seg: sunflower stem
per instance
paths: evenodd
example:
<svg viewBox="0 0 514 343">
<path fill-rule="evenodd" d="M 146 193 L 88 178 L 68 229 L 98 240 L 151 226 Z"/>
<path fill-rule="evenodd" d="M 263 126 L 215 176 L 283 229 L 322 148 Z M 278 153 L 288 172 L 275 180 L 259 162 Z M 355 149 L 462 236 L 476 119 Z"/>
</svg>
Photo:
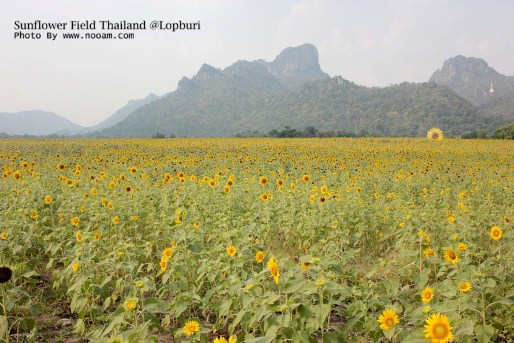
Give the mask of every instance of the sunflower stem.
<svg viewBox="0 0 514 343">
<path fill-rule="evenodd" d="M 10 329 L 8 323 L 7 313 L 6 308 L 6 295 L 4 286 L 3 284 L 1 285 L 2 291 L 2 303 L 1 303 L 5 320 L 6 333 L 5 334 L 5 342 L 8 343 L 9 343 L 10 336 L 9 333 Z"/>
</svg>

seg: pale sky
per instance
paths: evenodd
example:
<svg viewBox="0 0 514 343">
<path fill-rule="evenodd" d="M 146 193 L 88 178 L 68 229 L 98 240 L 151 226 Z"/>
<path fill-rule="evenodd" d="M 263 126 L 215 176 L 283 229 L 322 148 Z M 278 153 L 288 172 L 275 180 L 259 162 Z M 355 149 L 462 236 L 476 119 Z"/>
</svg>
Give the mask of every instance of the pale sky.
<svg viewBox="0 0 514 343">
<path fill-rule="evenodd" d="M 132 99 L 144 98 L 150 93 L 161 95 L 175 90 L 182 76 L 193 77 L 204 62 L 222 70 L 238 60 L 272 60 L 286 47 L 312 43 L 318 48 L 321 68 L 331 76 L 339 75 L 360 85 L 381 87 L 403 82 L 424 82 L 448 59 L 457 55 L 482 58 L 500 73 L 514 76 L 514 1 L 509 0 L 121 0 L 0 0 L 0 113 L 39 109 L 54 112 L 80 125 L 89 126 L 99 123 Z M 15 39 L 15 21 L 32 23 L 37 20 L 49 23 L 68 22 L 68 30 L 37 30 L 31 32 L 43 34 L 41 39 Z M 88 32 L 132 32 L 136 37 L 131 40 L 64 40 L 61 34 L 74 32 L 84 34 Z M 178 32 L 151 30 L 148 25 L 155 20 L 170 22 L 200 22 L 200 30 Z M 143 31 L 100 31 L 100 20 L 136 22 L 146 21 L 147 29 Z M 74 20 L 96 22 L 97 30 L 71 31 L 69 25 Z M 46 31 L 59 33 L 55 42 L 46 38 Z"/>
</svg>

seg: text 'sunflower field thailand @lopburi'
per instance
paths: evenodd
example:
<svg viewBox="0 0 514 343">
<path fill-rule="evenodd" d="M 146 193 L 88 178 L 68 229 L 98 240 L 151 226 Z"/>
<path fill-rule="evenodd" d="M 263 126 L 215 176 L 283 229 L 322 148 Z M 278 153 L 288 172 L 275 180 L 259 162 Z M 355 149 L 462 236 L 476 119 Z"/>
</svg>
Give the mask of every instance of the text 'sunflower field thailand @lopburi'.
<svg viewBox="0 0 514 343">
<path fill-rule="evenodd" d="M 439 139 L 440 133 L 426 139 L 282 139 L 0 140 L 0 265 L 2 272 L 1 339 L 13 341 L 42 340 L 46 331 L 81 341 L 104 342 L 467 342 L 512 341 L 514 328 L 513 224 L 514 216 L 514 141 Z M 64 319 L 72 324 L 68 328 L 60 324 Z"/>
</svg>

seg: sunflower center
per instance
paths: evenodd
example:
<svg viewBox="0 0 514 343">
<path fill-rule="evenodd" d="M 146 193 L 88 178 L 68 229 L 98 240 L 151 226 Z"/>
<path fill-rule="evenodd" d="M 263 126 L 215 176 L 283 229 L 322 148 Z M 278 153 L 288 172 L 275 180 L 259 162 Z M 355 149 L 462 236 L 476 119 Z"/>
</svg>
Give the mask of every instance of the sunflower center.
<svg viewBox="0 0 514 343">
<path fill-rule="evenodd" d="M 431 136 L 433 140 L 434 139 L 438 139 L 439 138 L 439 134 L 437 132 L 433 132 Z"/>
<path fill-rule="evenodd" d="M 452 251 L 448 253 L 450 254 L 449 255 L 450 259 L 455 259 L 456 258 L 456 254 Z"/>
<path fill-rule="evenodd" d="M 393 318 L 387 318 L 386 321 L 386 325 L 390 327 L 394 326 L 394 322 Z"/>
<path fill-rule="evenodd" d="M 448 330 L 445 324 L 436 324 L 433 330 L 434 338 L 438 339 L 442 339 L 446 338 L 448 334 Z"/>
</svg>

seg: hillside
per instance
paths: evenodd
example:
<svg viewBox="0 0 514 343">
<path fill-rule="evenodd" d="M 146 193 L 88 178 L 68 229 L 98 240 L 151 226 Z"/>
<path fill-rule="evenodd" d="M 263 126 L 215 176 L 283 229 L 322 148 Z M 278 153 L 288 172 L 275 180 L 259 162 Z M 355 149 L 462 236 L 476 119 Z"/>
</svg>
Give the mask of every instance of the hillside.
<svg viewBox="0 0 514 343">
<path fill-rule="evenodd" d="M 371 88 L 359 86 L 341 77 L 330 78 L 319 66 L 317 49 L 308 43 L 300 47 L 284 49 L 270 64 L 262 60 L 252 61 L 239 61 L 223 70 L 204 64 L 192 78 L 185 77 L 178 83 L 177 90 L 135 111 L 123 121 L 114 126 L 96 133 L 97 136 L 132 137 L 147 137 L 157 134 L 194 137 L 209 136 L 232 136 L 247 131 L 267 132 L 287 126 L 300 129 L 311 126 L 319 130 L 385 136 L 423 136 L 430 127 L 439 126 L 447 136 L 458 136 L 477 130 L 492 131 L 499 126 L 507 124 L 512 116 L 504 115 L 486 116 L 486 109 L 480 109 L 444 85 L 439 85 L 433 82 L 416 84 L 408 83 L 382 88 Z"/>
<path fill-rule="evenodd" d="M 0 133 L 11 135 L 48 135 L 58 133 L 75 131 L 83 128 L 83 127 L 72 122 L 67 119 L 52 112 L 37 110 L 31 111 L 24 111 L 13 113 L 0 113 Z"/>
<path fill-rule="evenodd" d="M 129 100 L 126 105 L 116 111 L 116 112 L 100 123 L 91 127 L 84 129 L 78 133 L 83 134 L 90 132 L 104 129 L 114 125 L 122 121 L 127 117 L 134 111 L 139 108 L 155 100 L 159 99 L 159 96 L 152 93 L 143 99 Z"/>
</svg>

